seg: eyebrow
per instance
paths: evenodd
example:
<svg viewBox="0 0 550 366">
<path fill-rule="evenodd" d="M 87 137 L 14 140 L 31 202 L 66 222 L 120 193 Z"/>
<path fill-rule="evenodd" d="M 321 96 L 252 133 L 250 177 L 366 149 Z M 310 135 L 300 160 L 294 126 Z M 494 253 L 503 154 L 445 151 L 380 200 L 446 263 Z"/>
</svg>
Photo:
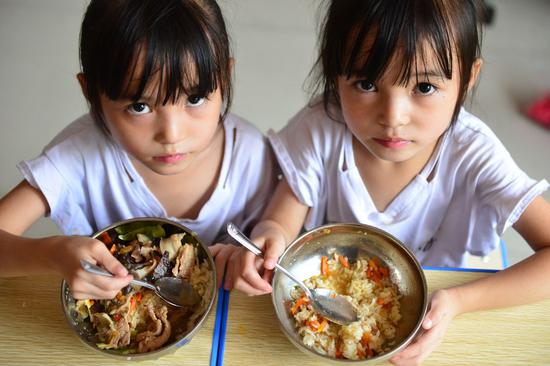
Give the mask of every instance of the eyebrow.
<svg viewBox="0 0 550 366">
<path fill-rule="evenodd" d="M 424 71 L 420 71 L 417 73 L 411 72 L 410 76 L 408 80 L 409 81 L 414 80 L 414 81 L 418 80 L 422 78 L 426 78 L 429 80 L 430 78 L 437 79 L 435 78 L 443 79 L 447 79 L 447 78 L 443 72 L 441 72 L 433 70 L 428 70 Z M 354 69 L 351 75 L 351 78 L 358 78 L 365 77 L 364 73 L 360 72 L 362 70 Z"/>
</svg>

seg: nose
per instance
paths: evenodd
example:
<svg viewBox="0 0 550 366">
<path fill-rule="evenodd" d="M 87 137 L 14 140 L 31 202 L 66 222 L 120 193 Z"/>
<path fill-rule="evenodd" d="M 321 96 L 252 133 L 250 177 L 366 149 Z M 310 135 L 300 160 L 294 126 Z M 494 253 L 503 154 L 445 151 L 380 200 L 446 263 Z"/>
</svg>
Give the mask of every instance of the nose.
<svg viewBox="0 0 550 366">
<path fill-rule="evenodd" d="M 378 120 L 381 125 L 392 128 L 400 127 L 409 123 L 409 117 L 410 107 L 409 102 L 405 96 L 386 95 L 380 103 L 379 116 Z"/>
<path fill-rule="evenodd" d="M 165 108 L 164 112 L 160 114 L 157 123 L 156 139 L 159 142 L 167 145 L 174 144 L 181 140 L 184 133 L 184 126 L 182 113 L 178 113 L 178 108 L 174 106 L 170 106 L 169 108 Z"/>
</svg>

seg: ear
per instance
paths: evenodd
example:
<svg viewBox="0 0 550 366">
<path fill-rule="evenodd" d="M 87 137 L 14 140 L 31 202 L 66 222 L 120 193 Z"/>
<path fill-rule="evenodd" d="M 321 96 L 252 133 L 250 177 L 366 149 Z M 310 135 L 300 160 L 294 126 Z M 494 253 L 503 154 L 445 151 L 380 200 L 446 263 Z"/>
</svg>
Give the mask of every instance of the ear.
<svg viewBox="0 0 550 366">
<path fill-rule="evenodd" d="M 82 73 L 78 73 L 76 76 L 77 79 L 80 85 L 82 93 L 83 93 L 84 97 L 88 100 L 87 85 L 87 81 L 85 75 Z"/>
<path fill-rule="evenodd" d="M 229 60 L 229 67 L 230 75 L 232 74 L 234 69 L 235 63 L 235 59 L 232 57 L 230 57 Z"/>
<path fill-rule="evenodd" d="M 469 83 L 468 84 L 468 90 L 471 90 L 474 86 L 475 85 L 479 75 L 483 62 L 482 58 L 477 58 L 474 62 L 472 66 Z"/>
</svg>

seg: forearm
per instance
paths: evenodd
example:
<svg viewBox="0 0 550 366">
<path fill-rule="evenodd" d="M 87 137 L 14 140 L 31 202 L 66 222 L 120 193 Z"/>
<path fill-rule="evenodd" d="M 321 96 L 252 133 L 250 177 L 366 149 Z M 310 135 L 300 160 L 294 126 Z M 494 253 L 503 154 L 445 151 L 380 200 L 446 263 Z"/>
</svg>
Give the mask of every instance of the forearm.
<svg viewBox="0 0 550 366">
<path fill-rule="evenodd" d="M 507 269 L 470 283 L 450 289 L 457 300 L 459 307 L 459 313 L 507 307 L 530 303 L 550 298 L 550 287 L 548 283 L 550 276 L 550 248 L 543 248 L 528 258 Z"/>
<path fill-rule="evenodd" d="M 53 273 L 57 271 L 55 264 L 56 258 L 56 250 L 60 237 L 52 237 L 37 239 L 27 238 L 11 234 L 0 229 L 0 277 L 10 277 L 26 275 Z"/>
</svg>

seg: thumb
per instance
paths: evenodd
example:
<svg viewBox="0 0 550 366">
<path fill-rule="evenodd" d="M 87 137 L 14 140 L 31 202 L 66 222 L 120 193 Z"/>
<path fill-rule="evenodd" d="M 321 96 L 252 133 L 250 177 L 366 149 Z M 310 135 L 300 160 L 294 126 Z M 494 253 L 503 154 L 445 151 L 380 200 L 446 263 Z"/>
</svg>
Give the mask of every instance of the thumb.
<svg viewBox="0 0 550 366">
<path fill-rule="evenodd" d="M 264 265 L 265 269 L 270 270 L 274 269 L 279 257 L 284 250 L 285 245 L 282 241 L 274 239 L 269 239 L 266 243 L 264 255 Z"/>
<path fill-rule="evenodd" d="M 445 315 L 445 310 L 440 306 L 435 306 L 434 306 L 433 302 L 432 305 L 429 311 L 426 315 L 422 323 L 422 327 L 426 330 L 428 330 L 437 325 Z"/>
</svg>

